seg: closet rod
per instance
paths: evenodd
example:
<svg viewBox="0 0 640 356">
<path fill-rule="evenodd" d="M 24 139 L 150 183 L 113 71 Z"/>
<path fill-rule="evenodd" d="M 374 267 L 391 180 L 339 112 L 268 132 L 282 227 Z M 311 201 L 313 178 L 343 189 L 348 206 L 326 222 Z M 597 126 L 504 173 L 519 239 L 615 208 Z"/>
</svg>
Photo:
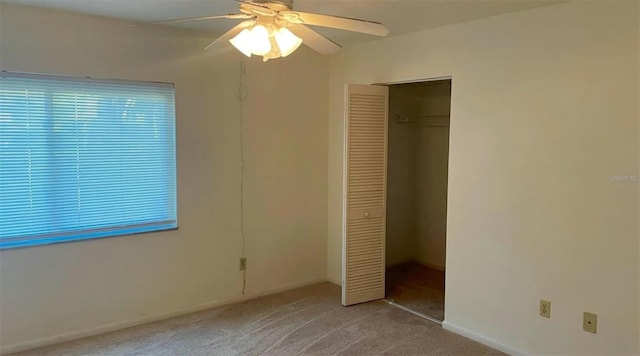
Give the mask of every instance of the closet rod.
<svg viewBox="0 0 640 356">
<path fill-rule="evenodd" d="M 401 124 L 409 124 L 418 122 L 422 123 L 426 126 L 436 126 L 438 127 L 449 126 L 450 115 L 423 115 L 408 117 L 410 116 L 397 114 L 394 118 L 396 123 Z"/>
</svg>

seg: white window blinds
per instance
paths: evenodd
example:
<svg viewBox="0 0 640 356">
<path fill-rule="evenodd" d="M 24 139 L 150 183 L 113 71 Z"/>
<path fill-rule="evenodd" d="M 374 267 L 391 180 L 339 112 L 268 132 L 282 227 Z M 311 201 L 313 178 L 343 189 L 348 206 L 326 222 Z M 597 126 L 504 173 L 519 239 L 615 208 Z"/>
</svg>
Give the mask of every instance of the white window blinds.
<svg viewBox="0 0 640 356">
<path fill-rule="evenodd" d="M 6 248 L 177 228 L 174 91 L 173 84 L 105 81 L 48 76 L 0 73 L 0 248 Z"/>
</svg>

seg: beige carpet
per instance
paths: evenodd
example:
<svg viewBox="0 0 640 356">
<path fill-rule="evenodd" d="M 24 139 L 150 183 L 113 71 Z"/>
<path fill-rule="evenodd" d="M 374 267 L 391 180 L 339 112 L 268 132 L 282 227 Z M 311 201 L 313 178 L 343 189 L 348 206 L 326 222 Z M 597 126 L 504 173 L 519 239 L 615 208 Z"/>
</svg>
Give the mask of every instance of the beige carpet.
<svg viewBox="0 0 640 356">
<path fill-rule="evenodd" d="M 25 352 L 19 355 L 301 355 L 496 355 L 501 353 L 470 340 L 444 330 L 438 325 L 380 301 L 349 307 L 340 306 L 340 288 L 328 282 L 236 304 L 97 336 Z"/>
<path fill-rule="evenodd" d="M 396 303 L 433 318 L 442 321 L 444 320 L 445 281 L 443 272 L 415 263 L 408 263 L 387 268 L 386 273 L 386 299 L 394 301 Z"/>
</svg>

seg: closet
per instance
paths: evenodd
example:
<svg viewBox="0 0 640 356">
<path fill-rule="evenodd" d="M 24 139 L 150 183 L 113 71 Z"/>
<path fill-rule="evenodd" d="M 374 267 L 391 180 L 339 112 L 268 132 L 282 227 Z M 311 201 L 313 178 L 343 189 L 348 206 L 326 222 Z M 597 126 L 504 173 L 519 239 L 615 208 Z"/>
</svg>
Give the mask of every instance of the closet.
<svg viewBox="0 0 640 356">
<path fill-rule="evenodd" d="M 345 89 L 345 151 L 342 235 L 342 303 L 346 306 L 384 298 L 388 301 L 435 321 L 444 321 L 445 274 L 449 129 L 451 98 L 451 79 L 393 85 L 364 85 L 346 84 Z"/>
<path fill-rule="evenodd" d="M 439 321 L 444 320 L 444 310 L 447 202 L 449 135 L 449 122 L 451 102 L 451 79 L 395 85 L 389 87 L 386 223 L 386 252 L 385 256 L 386 274 L 386 299 L 418 313 Z"/>
</svg>

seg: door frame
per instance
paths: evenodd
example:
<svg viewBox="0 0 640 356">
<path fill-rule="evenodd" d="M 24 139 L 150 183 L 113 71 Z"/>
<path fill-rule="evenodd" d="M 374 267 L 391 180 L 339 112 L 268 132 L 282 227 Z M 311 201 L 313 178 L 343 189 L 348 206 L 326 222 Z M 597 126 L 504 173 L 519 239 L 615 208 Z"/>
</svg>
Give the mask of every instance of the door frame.
<svg viewBox="0 0 640 356">
<path fill-rule="evenodd" d="M 411 79 L 398 81 L 388 82 L 374 83 L 370 85 L 373 85 L 388 86 L 393 85 L 404 84 L 408 84 L 421 83 L 435 81 L 447 80 L 451 80 L 453 83 L 453 77 L 449 75 L 449 76 L 432 77 L 428 78 L 418 79 Z"/>
<path fill-rule="evenodd" d="M 368 84 L 370 85 L 387 86 L 402 84 L 422 83 L 427 82 L 447 80 L 451 80 L 450 111 L 450 121 L 453 116 L 453 101 L 454 97 L 453 86 L 453 75 L 446 75 L 444 76 L 410 79 L 387 82 L 379 82 Z M 344 203 L 346 196 L 344 190 L 345 183 L 343 186 L 343 207 L 342 234 L 341 262 L 343 262 L 346 251 L 345 245 L 346 223 L 346 206 Z M 343 155 L 343 176 L 345 178 L 348 153 L 345 144 Z M 449 249 L 445 242 L 445 261 L 444 272 L 446 281 L 447 267 L 449 259 Z M 450 169 L 452 160 L 450 155 L 451 151 L 451 143 L 452 131 L 450 125 L 449 130 L 449 145 L 448 172 Z M 448 174 L 447 183 L 447 200 L 449 196 L 451 184 L 450 180 L 451 176 Z M 346 141 L 347 127 L 347 119 L 346 116 L 343 128 L 345 137 L 344 138 Z M 386 155 L 388 155 L 388 138 L 389 134 L 387 129 L 385 140 L 386 142 Z M 448 222 L 450 210 L 448 204 L 446 214 Z M 346 266 L 342 263 L 342 276 L 344 276 Z M 385 183 L 385 200 L 387 196 L 387 187 Z M 342 286 L 344 289 L 344 278 L 342 277 Z M 445 288 L 445 307 L 446 305 L 446 297 L 447 293 Z M 386 246 L 385 248 L 385 264 L 386 262 Z M 448 237 L 448 223 L 446 230 Z M 445 321 L 446 319 L 446 308 L 445 310 Z M 385 231 L 386 229 L 386 221 L 385 222 Z M 385 175 L 387 173 L 385 168 Z M 386 219 L 386 211 L 385 218 Z"/>
</svg>

